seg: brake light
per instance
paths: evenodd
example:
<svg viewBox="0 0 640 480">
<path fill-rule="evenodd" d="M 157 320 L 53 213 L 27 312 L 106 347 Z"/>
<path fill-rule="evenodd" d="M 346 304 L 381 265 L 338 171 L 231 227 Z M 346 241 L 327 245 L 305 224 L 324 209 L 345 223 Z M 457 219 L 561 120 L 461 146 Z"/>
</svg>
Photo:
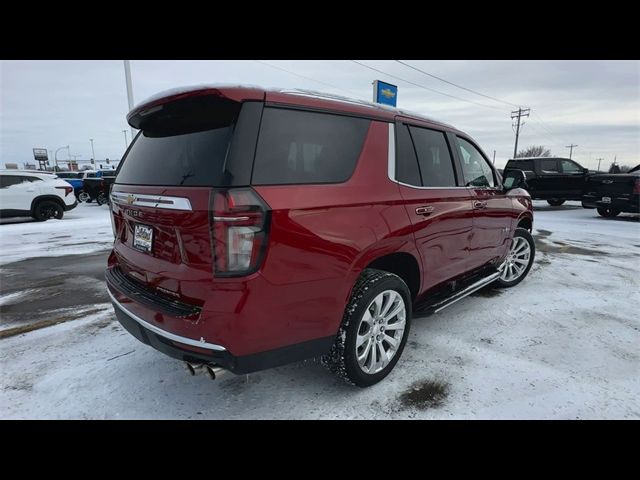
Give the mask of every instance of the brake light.
<svg viewBox="0 0 640 480">
<path fill-rule="evenodd" d="M 215 275 L 220 276 L 234 276 L 247 275 L 256 271 L 259 267 L 266 247 L 270 213 L 269 207 L 256 192 L 249 188 L 227 190 L 215 190 L 211 196 L 210 219 Z"/>
<path fill-rule="evenodd" d="M 640 194 L 640 178 L 636 179 L 635 179 L 633 191 L 634 194 Z"/>
<path fill-rule="evenodd" d="M 65 191 L 65 197 L 69 195 L 73 190 L 73 187 L 71 186 L 57 186 L 54 188 L 59 189 L 64 189 Z"/>
</svg>

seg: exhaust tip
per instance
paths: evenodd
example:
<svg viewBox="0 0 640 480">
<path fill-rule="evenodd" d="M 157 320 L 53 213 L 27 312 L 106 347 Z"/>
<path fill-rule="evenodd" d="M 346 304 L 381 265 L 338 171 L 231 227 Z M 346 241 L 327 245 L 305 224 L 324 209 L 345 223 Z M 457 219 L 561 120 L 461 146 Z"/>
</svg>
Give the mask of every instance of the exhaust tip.
<svg viewBox="0 0 640 480">
<path fill-rule="evenodd" d="M 214 380 L 223 374 L 226 370 L 219 366 L 217 365 L 211 364 L 206 366 L 206 371 L 211 380 Z"/>
<path fill-rule="evenodd" d="M 184 362 L 184 365 L 187 371 L 191 376 L 195 376 L 201 369 L 202 371 L 203 365 L 201 364 L 195 364 L 188 362 Z"/>
</svg>

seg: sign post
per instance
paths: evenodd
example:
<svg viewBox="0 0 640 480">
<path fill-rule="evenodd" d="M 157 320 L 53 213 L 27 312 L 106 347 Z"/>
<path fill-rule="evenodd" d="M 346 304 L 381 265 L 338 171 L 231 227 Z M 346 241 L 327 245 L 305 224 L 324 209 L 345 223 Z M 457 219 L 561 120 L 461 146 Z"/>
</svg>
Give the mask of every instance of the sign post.
<svg viewBox="0 0 640 480">
<path fill-rule="evenodd" d="M 373 83 L 373 102 L 395 107 L 397 106 L 397 102 L 398 86 L 390 84 L 376 79 Z"/>
<path fill-rule="evenodd" d="M 34 159 L 39 162 L 39 169 L 42 170 L 46 170 L 46 166 L 48 163 L 48 153 L 47 149 L 39 148 L 33 148 Z"/>
</svg>

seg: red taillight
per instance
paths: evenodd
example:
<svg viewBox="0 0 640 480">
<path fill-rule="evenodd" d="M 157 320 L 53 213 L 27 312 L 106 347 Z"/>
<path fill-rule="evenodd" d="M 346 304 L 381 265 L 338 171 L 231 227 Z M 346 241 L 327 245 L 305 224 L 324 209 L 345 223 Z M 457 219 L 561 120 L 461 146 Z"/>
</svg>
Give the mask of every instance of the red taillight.
<svg viewBox="0 0 640 480">
<path fill-rule="evenodd" d="M 640 194 L 640 177 L 639 179 L 635 179 L 634 187 L 633 192 L 635 194 Z"/>
<path fill-rule="evenodd" d="M 246 275 L 254 272 L 259 268 L 266 246 L 269 221 L 269 207 L 251 188 L 240 188 L 242 189 L 218 190 L 212 192 L 210 214 L 214 263 L 214 271 L 217 276 L 235 276 Z"/>
<path fill-rule="evenodd" d="M 73 187 L 71 186 L 58 186 L 54 188 L 60 189 L 64 189 L 65 191 L 65 197 L 69 195 L 72 191 L 73 193 Z"/>
</svg>

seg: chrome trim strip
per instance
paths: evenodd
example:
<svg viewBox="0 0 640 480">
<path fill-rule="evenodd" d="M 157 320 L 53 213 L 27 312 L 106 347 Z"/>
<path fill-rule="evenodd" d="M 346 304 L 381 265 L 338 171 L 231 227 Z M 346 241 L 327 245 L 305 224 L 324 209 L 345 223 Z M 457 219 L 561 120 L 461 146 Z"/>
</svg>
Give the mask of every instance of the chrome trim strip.
<svg viewBox="0 0 640 480">
<path fill-rule="evenodd" d="M 390 180 L 395 181 L 396 154 L 395 149 L 395 126 L 393 123 L 389 123 L 388 136 L 388 176 Z"/>
<path fill-rule="evenodd" d="M 249 217 L 245 216 L 235 217 L 231 217 L 215 216 L 213 217 L 214 221 L 221 221 L 225 222 L 238 221 L 242 221 L 249 220 Z"/>
<path fill-rule="evenodd" d="M 114 202 L 124 206 L 140 206 L 153 208 L 179 210 L 192 211 L 192 207 L 189 198 L 157 195 L 147 195 L 134 193 L 116 192 L 111 192 L 111 198 Z"/>
<path fill-rule="evenodd" d="M 218 351 L 226 351 L 226 348 L 216 344 L 205 342 L 203 338 L 196 340 L 170 333 L 151 324 L 142 319 L 125 308 L 114 296 L 107 287 L 107 292 L 113 303 L 131 318 L 146 328 L 163 337 L 180 343 L 193 346 Z"/>
</svg>

